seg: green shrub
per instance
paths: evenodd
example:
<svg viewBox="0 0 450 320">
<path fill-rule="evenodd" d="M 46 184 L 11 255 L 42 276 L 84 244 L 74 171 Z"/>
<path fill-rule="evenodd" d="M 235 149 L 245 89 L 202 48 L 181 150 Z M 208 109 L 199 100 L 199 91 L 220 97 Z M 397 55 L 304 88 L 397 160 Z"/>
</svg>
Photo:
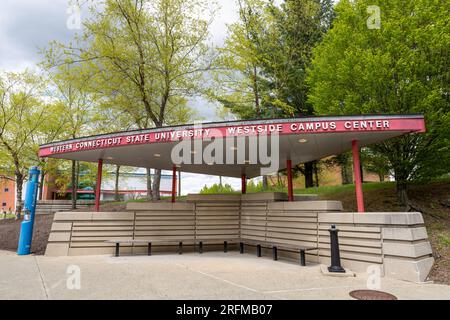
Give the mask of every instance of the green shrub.
<svg viewBox="0 0 450 320">
<path fill-rule="evenodd" d="M 225 194 L 236 193 L 239 191 L 235 191 L 229 184 L 221 184 L 223 185 L 217 184 L 215 184 L 210 187 L 206 186 L 206 185 L 200 190 L 200 194 Z"/>
</svg>

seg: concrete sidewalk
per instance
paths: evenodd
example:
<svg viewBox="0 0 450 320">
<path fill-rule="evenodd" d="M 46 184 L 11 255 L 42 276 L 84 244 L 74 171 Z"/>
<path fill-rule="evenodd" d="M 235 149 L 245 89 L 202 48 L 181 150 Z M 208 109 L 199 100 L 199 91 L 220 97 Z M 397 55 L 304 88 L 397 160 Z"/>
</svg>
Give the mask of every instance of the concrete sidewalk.
<svg viewBox="0 0 450 320">
<path fill-rule="evenodd" d="M 358 289 L 366 289 L 367 275 L 359 274 L 352 278 L 327 277 L 322 274 L 318 265 L 302 267 L 294 263 L 283 261 L 273 261 L 268 257 L 258 258 L 250 254 L 242 255 L 236 252 L 224 253 L 185 254 L 181 255 L 167 254 L 162 255 L 126 257 L 96 256 L 66 257 L 18 256 L 11 252 L 0 251 L 0 299 L 231 299 L 352 299 L 348 292 Z M 395 295 L 400 299 L 450 299 L 450 286 L 431 284 L 417 284 L 386 278 L 381 278 L 381 290 Z M 72 275 L 67 271 L 80 270 L 80 289 L 68 289 L 67 283 L 74 284 Z"/>
</svg>

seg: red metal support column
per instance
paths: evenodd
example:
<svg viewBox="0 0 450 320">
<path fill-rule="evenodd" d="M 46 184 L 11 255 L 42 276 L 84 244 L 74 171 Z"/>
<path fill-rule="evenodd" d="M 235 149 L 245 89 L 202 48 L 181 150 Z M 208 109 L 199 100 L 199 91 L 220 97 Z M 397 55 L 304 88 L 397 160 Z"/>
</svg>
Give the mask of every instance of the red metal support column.
<svg viewBox="0 0 450 320">
<path fill-rule="evenodd" d="M 174 203 L 176 202 L 176 194 L 177 176 L 177 168 L 174 164 L 173 166 L 172 179 L 172 197 L 171 202 Z"/>
<path fill-rule="evenodd" d="M 100 159 L 98 161 L 98 167 L 97 178 L 95 196 L 95 212 L 99 212 L 100 210 L 100 199 L 101 193 L 102 173 L 103 161 L 104 160 Z"/>
<path fill-rule="evenodd" d="M 361 174 L 360 159 L 359 148 L 357 139 L 352 141 L 353 163 L 353 167 L 355 183 L 356 195 L 358 212 L 365 212 L 364 205 L 363 191 L 362 184 Z"/>
<path fill-rule="evenodd" d="M 242 194 L 246 194 L 246 190 L 247 182 L 246 174 L 242 174 L 241 179 L 241 190 Z"/>
<path fill-rule="evenodd" d="M 291 160 L 287 160 L 287 170 L 288 188 L 288 201 L 292 202 L 293 200 L 294 202 L 293 187 L 292 168 L 292 162 Z"/>
</svg>

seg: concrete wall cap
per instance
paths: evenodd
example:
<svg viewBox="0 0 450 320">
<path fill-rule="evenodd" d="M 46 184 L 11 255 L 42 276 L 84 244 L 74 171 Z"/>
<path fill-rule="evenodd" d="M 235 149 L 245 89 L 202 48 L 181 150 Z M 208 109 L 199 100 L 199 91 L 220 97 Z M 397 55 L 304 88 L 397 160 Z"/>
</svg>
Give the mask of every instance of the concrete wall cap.
<svg viewBox="0 0 450 320">
<path fill-rule="evenodd" d="M 87 220 L 91 220 L 92 218 L 92 212 L 59 212 L 54 214 L 54 221 L 72 221 Z"/>
<path fill-rule="evenodd" d="M 288 197 L 286 193 L 278 192 L 262 192 L 260 193 L 256 193 L 242 194 L 241 197 L 242 201 L 287 201 Z"/>
<path fill-rule="evenodd" d="M 343 207 L 342 208 L 342 203 L 339 201 L 300 201 L 298 202 L 284 202 L 284 209 L 287 210 L 291 210 L 312 211 L 342 211 Z"/>
<path fill-rule="evenodd" d="M 318 219 L 319 223 L 324 224 L 333 224 L 348 223 L 353 224 L 354 222 L 354 213 L 334 212 L 319 212 L 318 217 Z"/>
<path fill-rule="evenodd" d="M 241 195 L 239 194 L 209 194 L 205 195 L 197 194 L 189 194 L 186 199 L 187 202 L 212 202 L 210 201 L 227 202 L 229 201 L 234 202 L 240 202 L 241 200 Z"/>
<path fill-rule="evenodd" d="M 415 212 L 367 212 L 363 213 L 354 215 L 354 223 L 380 224 L 393 225 L 412 225 L 423 224 L 424 222 L 423 218 L 421 213 Z"/>
</svg>

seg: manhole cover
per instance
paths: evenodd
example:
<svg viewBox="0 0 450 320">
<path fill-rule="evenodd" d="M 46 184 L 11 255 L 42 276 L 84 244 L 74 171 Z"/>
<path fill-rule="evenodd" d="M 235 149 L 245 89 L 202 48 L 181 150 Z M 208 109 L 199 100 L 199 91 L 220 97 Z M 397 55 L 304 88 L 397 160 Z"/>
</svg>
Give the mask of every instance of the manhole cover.
<svg viewBox="0 0 450 320">
<path fill-rule="evenodd" d="M 350 292 L 350 296 L 358 300 L 398 300 L 396 299 L 398 298 L 391 294 L 385 292 L 373 290 L 357 290 Z"/>
</svg>

